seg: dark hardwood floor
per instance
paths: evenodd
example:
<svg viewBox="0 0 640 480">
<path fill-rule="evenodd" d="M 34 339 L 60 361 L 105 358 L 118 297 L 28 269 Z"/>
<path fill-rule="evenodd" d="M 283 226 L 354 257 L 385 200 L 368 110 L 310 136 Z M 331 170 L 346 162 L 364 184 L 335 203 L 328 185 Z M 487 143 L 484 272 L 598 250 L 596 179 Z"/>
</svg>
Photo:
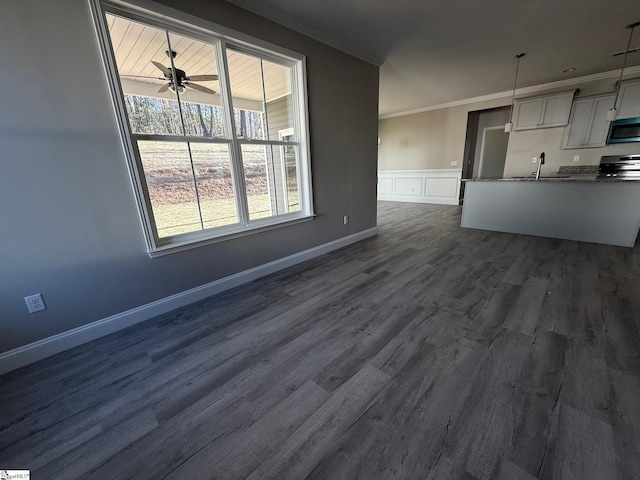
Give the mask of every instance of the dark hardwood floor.
<svg viewBox="0 0 640 480">
<path fill-rule="evenodd" d="M 33 479 L 422 479 L 427 480 L 640 479 L 640 246 L 631 249 L 459 228 L 460 207 L 385 203 L 379 205 L 380 235 L 0 377 L 0 469 L 31 469 Z"/>
</svg>

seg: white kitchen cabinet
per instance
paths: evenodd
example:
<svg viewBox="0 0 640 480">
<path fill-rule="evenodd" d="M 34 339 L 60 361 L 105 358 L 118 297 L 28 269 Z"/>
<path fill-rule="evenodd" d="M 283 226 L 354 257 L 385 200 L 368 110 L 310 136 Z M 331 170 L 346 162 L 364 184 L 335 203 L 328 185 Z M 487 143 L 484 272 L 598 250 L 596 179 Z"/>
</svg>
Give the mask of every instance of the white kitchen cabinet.
<svg viewBox="0 0 640 480">
<path fill-rule="evenodd" d="M 604 146 L 606 142 L 606 138 L 610 122 L 607 119 L 607 113 L 612 106 L 614 99 L 613 95 L 601 96 L 574 100 L 569 121 L 569 124 L 565 130 L 564 141 L 564 148 L 588 148 Z"/>
<path fill-rule="evenodd" d="M 640 117 L 640 81 L 621 83 L 617 108 L 618 112 L 616 118 L 619 119 Z"/>
<path fill-rule="evenodd" d="M 522 99 L 515 102 L 513 116 L 514 130 L 521 130 L 541 128 L 565 126 L 568 122 L 573 98 L 575 91 L 570 91 L 557 94 Z"/>
</svg>

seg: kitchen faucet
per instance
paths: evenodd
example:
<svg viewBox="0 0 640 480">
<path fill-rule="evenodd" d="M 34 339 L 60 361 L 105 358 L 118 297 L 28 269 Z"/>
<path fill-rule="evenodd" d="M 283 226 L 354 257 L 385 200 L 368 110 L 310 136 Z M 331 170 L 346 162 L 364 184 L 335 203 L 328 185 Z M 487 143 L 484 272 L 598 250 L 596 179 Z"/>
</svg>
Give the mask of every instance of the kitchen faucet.
<svg viewBox="0 0 640 480">
<path fill-rule="evenodd" d="M 540 177 L 541 167 L 545 162 L 545 154 L 543 151 L 539 156 L 538 165 L 535 178 L 537 181 Z"/>
</svg>

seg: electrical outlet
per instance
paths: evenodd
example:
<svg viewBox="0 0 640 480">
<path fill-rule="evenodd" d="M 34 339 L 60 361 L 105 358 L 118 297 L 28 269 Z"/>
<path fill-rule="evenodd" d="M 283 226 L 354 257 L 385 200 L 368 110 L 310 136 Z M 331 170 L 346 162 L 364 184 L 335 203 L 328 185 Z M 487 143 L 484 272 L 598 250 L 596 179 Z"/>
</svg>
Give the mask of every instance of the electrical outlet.
<svg viewBox="0 0 640 480">
<path fill-rule="evenodd" d="M 346 215 L 343 217 L 343 221 L 344 225 L 348 224 L 349 222 L 349 217 L 350 216 Z"/>
<path fill-rule="evenodd" d="M 450 164 L 450 166 L 457 166 L 458 162 L 456 161 L 451 161 Z"/>
<path fill-rule="evenodd" d="M 532 159 L 532 163 L 535 163 L 533 164 L 537 163 L 538 159 L 537 157 L 533 157 Z"/>
<path fill-rule="evenodd" d="M 578 155 L 574 155 L 573 160 L 574 162 L 578 162 L 580 158 L 580 156 Z"/>
<path fill-rule="evenodd" d="M 46 305 L 41 294 L 37 294 L 25 297 L 24 298 L 28 308 L 29 313 L 35 313 L 41 311 L 46 310 Z"/>
</svg>

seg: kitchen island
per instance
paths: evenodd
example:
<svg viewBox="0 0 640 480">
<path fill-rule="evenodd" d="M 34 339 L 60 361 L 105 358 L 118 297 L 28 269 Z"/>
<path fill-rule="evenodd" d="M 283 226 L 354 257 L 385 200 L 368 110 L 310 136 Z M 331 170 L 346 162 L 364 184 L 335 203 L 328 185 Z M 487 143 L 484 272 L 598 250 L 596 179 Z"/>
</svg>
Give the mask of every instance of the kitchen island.
<svg viewBox="0 0 640 480">
<path fill-rule="evenodd" d="M 542 178 L 538 180 L 529 177 L 522 178 L 487 180 L 466 180 L 461 227 L 506 232 L 630 247 L 634 246 L 640 225 L 640 180 L 581 179 L 577 177 L 561 178 Z"/>
</svg>

